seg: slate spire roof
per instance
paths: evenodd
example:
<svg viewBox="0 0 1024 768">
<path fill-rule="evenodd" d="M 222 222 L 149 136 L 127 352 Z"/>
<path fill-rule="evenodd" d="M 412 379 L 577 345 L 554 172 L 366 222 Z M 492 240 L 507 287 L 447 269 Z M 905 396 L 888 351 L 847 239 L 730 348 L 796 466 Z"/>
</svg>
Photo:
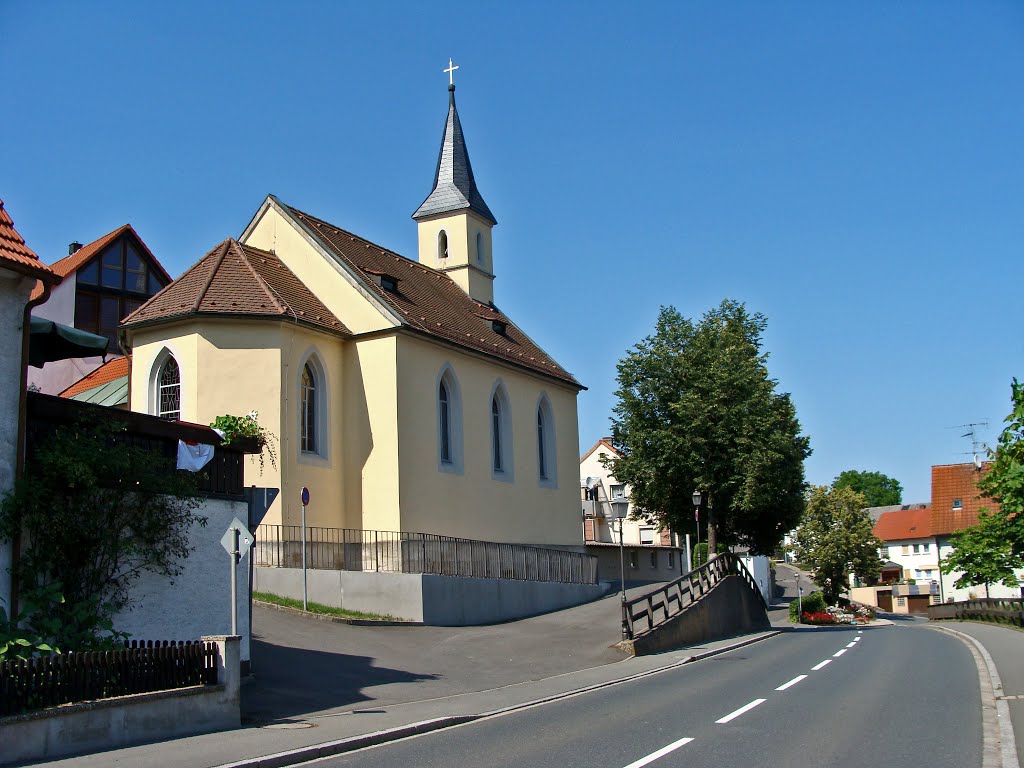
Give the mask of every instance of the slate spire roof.
<svg viewBox="0 0 1024 768">
<path fill-rule="evenodd" d="M 444 213 L 467 210 L 472 211 L 494 225 L 496 220 L 477 189 L 454 97 L 454 85 L 449 85 L 449 104 L 435 176 L 433 190 L 413 215 L 414 220 Z"/>
<path fill-rule="evenodd" d="M 286 320 L 347 336 L 352 335 L 343 323 L 272 253 L 247 246 L 229 238 L 218 245 L 191 268 L 122 321 L 122 326 L 131 327 L 195 315 L 218 316 L 252 316 Z"/>
</svg>

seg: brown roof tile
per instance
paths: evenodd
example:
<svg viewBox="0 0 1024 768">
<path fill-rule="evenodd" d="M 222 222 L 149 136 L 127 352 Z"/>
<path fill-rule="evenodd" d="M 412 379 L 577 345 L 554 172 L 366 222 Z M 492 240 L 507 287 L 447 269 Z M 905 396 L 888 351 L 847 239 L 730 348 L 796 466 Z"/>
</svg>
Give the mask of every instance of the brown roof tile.
<svg viewBox="0 0 1024 768">
<path fill-rule="evenodd" d="M 978 524 L 980 510 L 985 507 L 993 514 L 1001 508 L 998 503 L 988 498 L 980 497 L 976 482 L 991 469 L 991 463 L 987 462 L 978 467 L 974 463 L 933 466 L 931 483 L 932 503 L 931 529 L 934 535 L 944 535 Z M 954 500 L 960 500 L 961 504 L 959 508 L 954 507 Z"/>
<path fill-rule="evenodd" d="M 582 388 L 574 378 L 533 342 L 497 308 L 475 301 L 445 274 L 404 257 L 304 212 L 284 206 L 317 237 L 325 248 L 362 278 L 362 273 L 390 275 L 398 280 L 398 292 L 391 293 L 372 280 L 364 280 L 365 285 L 408 326 L 436 338 L 498 358 Z M 504 335 L 495 330 L 491 320 L 499 320 L 507 324 Z"/>
<path fill-rule="evenodd" d="M 0 200 L 0 266 L 9 268 L 17 272 L 42 279 L 51 284 L 60 283 L 60 277 L 52 270 L 41 262 L 36 254 L 28 247 L 23 238 L 14 227 L 13 220 L 4 208 L 3 200 Z M 40 284 L 38 292 L 42 293 L 42 288 Z"/>
<path fill-rule="evenodd" d="M 927 507 L 914 509 L 903 509 L 883 513 L 879 518 L 874 527 L 873 534 L 883 541 L 894 541 L 921 538 L 927 538 L 932 535 L 930 526 L 931 510 Z"/>
<path fill-rule="evenodd" d="M 213 249 L 191 268 L 126 318 L 122 324 L 125 328 L 200 314 L 210 316 L 257 316 L 294 320 L 304 324 L 346 336 L 351 333 L 336 316 L 272 253 L 242 245 L 233 239 L 227 239 Z"/>
<path fill-rule="evenodd" d="M 63 278 L 75 272 L 103 250 L 111 243 L 124 233 L 130 232 L 165 278 L 169 283 L 170 277 L 142 239 L 138 235 L 130 224 L 126 224 L 84 246 L 74 253 L 59 260 L 49 267 Z M 36 298 L 42 291 L 41 286 L 37 285 L 33 291 L 32 298 Z"/>
<path fill-rule="evenodd" d="M 60 393 L 59 397 L 70 398 L 77 394 L 103 385 L 109 382 L 128 375 L 129 371 L 129 360 L 125 357 L 117 357 L 105 363 Z"/>
</svg>

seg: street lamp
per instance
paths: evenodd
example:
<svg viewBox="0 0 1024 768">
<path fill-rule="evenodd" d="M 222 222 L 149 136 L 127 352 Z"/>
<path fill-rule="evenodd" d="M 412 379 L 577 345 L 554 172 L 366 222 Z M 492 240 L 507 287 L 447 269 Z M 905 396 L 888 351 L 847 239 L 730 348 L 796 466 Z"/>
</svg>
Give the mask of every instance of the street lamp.
<svg viewBox="0 0 1024 768">
<path fill-rule="evenodd" d="M 622 640 L 629 639 L 629 632 L 625 612 L 626 597 L 625 588 L 623 531 L 624 520 L 627 516 L 629 501 L 625 496 L 610 499 L 610 504 L 612 508 L 613 519 L 618 521 L 620 553 L 620 582 L 622 617 Z"/>
<path fill-rule="evenodd" d="M 700 534 L 699 511 L 702 499 L 702 494 L 700 490 L 693 490 L 692 499 L 695 511 L 696 531 L 696 550 L 699 558 L 700 544 Z"/>
</svg>

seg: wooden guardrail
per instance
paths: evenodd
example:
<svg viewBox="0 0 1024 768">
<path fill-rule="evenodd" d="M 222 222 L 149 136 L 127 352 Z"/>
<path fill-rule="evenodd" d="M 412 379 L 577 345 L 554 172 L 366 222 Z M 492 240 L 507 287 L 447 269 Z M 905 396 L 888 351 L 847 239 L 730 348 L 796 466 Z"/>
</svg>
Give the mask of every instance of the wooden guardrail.
<svg viewBox="0 0 1024 768">
<path fill-rule="evenodd" d="M 648 633 L 683 612 L 727 576 L 733 575 L 741 577 L 757 595 L 760 602 L 767 607 L 758 585 L 740 559 L 731 553 L 723 553 L 712 558 L 706 563 L 671 582 L 646 594 L 623 603 L 622 607 L 624 628 L 627 639 L 633 639 Z"/>
<path fill-rule="evenodd" d="M 1024 628 L 1024 599 L 1018 598 L 984 598 L 929 606 L 928 616 L 932 620 L 951 619 L 987 621 L 1013 624 Z"/>
</svg>

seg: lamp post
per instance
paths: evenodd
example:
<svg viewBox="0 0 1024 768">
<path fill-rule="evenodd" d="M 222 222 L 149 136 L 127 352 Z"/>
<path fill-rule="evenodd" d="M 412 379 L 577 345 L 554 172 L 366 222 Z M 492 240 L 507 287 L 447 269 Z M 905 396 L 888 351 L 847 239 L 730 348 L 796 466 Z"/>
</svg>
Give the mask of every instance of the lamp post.
<svg viewBox="0 0 1024 768">
<path fill-rule="evenodd" d="M 697 543 L 696 550 L 699 558 L 700 542 L 700 533 L 699 512 L 702 499 L 702 494 L 700 490 L 693 490 L 692 499 L 695 511 L 696 531 L 696 541 Z"/>
<path fill-rule="evenodd" d="M 799 570 L 796 573 L 796 581 L 798 596 L 798 623 L 802 623 L 802 588 L 800 585 L 800 580 L 801 576 Z"/>
<path fill-rule="evenodd" d="M 610 500 L 614 519 L 618 521 L 620 557 L 620 586 L 622 617 L 622 640 L 631 639 L 625 611 L 626 598 L 625 587 L 623 530 L 624 520 L 627 515 L 629 500 L 624 496 L 615 498 Z"/>
</svg>

